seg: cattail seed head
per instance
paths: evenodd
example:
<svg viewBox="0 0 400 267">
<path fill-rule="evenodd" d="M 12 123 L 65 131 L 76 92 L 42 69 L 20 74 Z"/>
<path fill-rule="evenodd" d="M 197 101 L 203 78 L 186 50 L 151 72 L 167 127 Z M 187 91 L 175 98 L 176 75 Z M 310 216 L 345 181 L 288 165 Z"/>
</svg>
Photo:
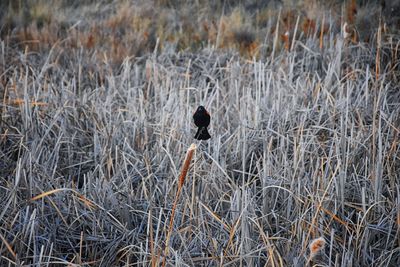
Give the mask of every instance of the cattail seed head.
<svg viewBox="0 0 400 267">
<path fill-rule="evenodd" d="M 348 39 L 351 35 L 350 31 L 349 31 L 347 22 L 345 22 L 343 26 L 343 37 L 344 39 Z"/>
<path fill-rule="evenodd" d="M 310 248 L 310 256 L 311 258 L 318 254 L 320 251 L 324 249 L 326 242 L 324 238 L 322 237 L 320 237 L 311 241 L 309 248 Z"/>
</svg>

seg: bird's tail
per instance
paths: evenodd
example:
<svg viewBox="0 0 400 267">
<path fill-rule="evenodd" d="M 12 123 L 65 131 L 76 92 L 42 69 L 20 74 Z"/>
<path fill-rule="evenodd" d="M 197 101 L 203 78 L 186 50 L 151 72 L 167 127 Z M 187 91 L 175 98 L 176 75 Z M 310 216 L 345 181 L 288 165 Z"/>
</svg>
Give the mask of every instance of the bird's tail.
<svg viewBox="0 0 400 267">
<path fill-rule="evenodd" d="M 195 139 L 200 140 L 207 140 L 211 138 L 210 134 L 208 132 L 207 127 L 199 127 L 197 132 L 195 136 Z"/>
</svg>

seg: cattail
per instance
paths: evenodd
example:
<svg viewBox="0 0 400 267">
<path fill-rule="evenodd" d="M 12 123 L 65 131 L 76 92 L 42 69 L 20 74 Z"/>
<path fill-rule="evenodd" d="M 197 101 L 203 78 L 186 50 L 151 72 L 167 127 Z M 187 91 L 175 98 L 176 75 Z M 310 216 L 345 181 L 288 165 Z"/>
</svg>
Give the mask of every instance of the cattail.
<svg viewBox="0 0 400 267">
<path fill-rule="evenodd" d="M 325 16 L 323 16 L 321 24 L 320 35 L 320 50 L 322 50 L 323 46 L 323 42 L 324 28 L 325 20 Z"/>
<path fill-rule="evenodd" d="M 95 43 L 95 38 L 93 34 L 91 32 L 87 38 L 86 43 L 86 48 L 91 49 L 94 47 Z"/>
<path fill-rule="evenodd" d="M 308 35 L 314 33 L 316 29 L 316 23 L 314 19 L 306 18 L 306 19 L 303 24 L 303 32 Z"/>
<path fill-rule="evenodd" d="M 164 252 L 164 259 L 162 265 L 163 266 L 167 265 L 166 264 L 166 260 L 169 252 L 169 242 L 170 238 L 173 228 L 174 220 L 174 216 L 180 195 L 190 164 L 191 161 L 193 157 L 194 151 L 195 151 L 197 147 L 195 144 L 191 144 L 191 145 L 188 150 L 178 182 L 178 188 L 176 194 L 174 203 L 172 208 L 170 220 L 169 227 L 166 237 Z"/>
<path fill-rule="evenodd" d="M 311 241 L 309 248 L 310 248 L 310 259 L 314 258 L 318 253 L 324 249 L 326 242 L 324 238 L 322 237 L 320 237 Z"/>
<path fill-rule="evenodd" d="M 342 27 L 343 37 L 345 41 L 349 41 L 353 43 L 356 43 L 357 41 L 357 36 L 356 31 L 354 27 L 354 26 L 349 25 L 347 22 L 345 22 Z"/>
<path fill-rule="evenodd" d="M 315 257 L 324 249 L 326 242 L 324 238 L 323 237 L 319 237 L 319 238 L 312 240 L 309 246 L 310 251 L 310 255 L 308 258 L 306 265 L 307 267 L 313 260 L 314 262 Z"/>
<path fill-rule="evenodd" d="M 286 31 L 281 37 L 284 44 L 285 50 L 288 51 L 289 51 L 290 47 L 289 38 L 289 31 Z"/>
<path fill-rule="evenodd" d="M 153 73 L 152 66 L 152 62 L 150 60 L 146 60 L 145 67 L 145 73 L 146 81 L 150 81 L 151 78 Z"/>
<path fill-rule="evenodd" d="M 351 34 L 351 32 L 349 31 L 347 22 L 345 22 L 342 29 L 343 31 L 343 37 L 345 40 L 349 38 L 350 38 Z"/>
<path fill-rule="evenodd" d="M 378 80 L 380 75 L 380 58 L 381 42 L 382 32 L 381 21 L 379 21 L 379 25 L 377 35 L 377 49 L 375 63 L 375 70 L 376 80 Z"/>
<path fill-rule="evenodd" d="M 357 5 L 356 0 L 351 0 L 347 7 L 347 18 L 350 23 L 354 23 L 355 19 L 355 17 L 357 14 Z"/>
<path fill-rule="evenodd" d="M 180 189 L 183 186 L 186 176 L 187 173 L 190 165 L 191 159 L 192 161 L 193 154 L 196 149 L 196 145 L 192 143 L 187 152 L 186 160 L 185 158 L 184 164 L 182 169 L 181 174 L 179 178 L 179 183 L 178 185 Z"/>
</svg>

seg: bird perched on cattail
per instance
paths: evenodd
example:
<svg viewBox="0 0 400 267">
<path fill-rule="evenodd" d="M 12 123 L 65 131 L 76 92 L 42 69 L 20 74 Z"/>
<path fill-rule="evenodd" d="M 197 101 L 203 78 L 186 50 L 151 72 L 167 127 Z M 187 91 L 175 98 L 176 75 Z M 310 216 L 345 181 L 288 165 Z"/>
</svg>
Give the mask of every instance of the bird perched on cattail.
<svg viewBox="0 0 400 267">
<path fill-rule="evenodd" d="M 199 106 L 196 111 L 193 115 L 194 122 L 195 124 L 198 128 L 197 132 L 194 138 L 198 140 L 207 140 L 211 138 L 210 134 L 208 132 L 207 127 L 209 126 L 210 122 L 210 115 L 204 107 L 205 106 Z"/>
</svg>

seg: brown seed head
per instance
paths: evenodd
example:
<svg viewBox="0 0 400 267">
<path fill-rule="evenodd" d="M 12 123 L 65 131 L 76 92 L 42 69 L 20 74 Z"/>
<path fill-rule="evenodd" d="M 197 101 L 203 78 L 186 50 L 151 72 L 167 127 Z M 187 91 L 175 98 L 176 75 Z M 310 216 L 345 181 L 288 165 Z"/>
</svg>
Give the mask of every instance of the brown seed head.
<svg viewBox="0 0 400 267">
<path fill-rule="evenodd" d="M 326 242 L 324 238 L 322 237 L 320 237 L 311 241 L 309 248 L 310 248 L 310 253 L 311 257 L 312 257 L 319 253 L 325 246 Z"/>
</svg>

